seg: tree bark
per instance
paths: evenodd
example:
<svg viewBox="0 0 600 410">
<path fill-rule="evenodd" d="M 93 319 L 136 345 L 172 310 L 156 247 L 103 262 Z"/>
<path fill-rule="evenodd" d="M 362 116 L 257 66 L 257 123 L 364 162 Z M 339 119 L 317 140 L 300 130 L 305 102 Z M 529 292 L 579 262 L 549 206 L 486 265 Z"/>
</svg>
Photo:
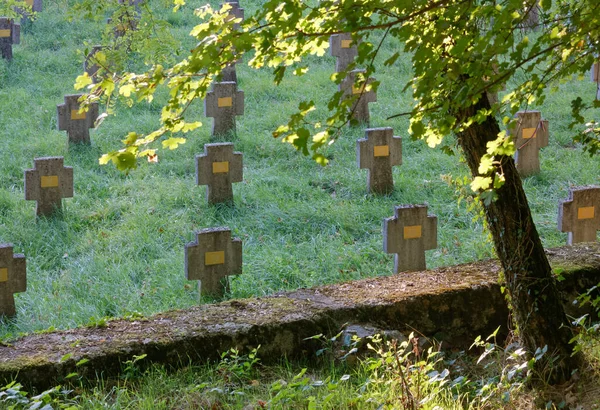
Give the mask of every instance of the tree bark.
<svg viewBox="0 0 600 410">
<path fill-rule="evenodd" d="M 498 199 L 488 205 L 484 205 L 487 222 L 493 238 L 497 255 L 502 265 L 514 321 L 523 344 L 531 352 L 548 345 L 548 351 L 540 362 L 536 363 L 537 370 L 542 371 L 552 370 L 550 374 L 544 373 L 544 379 L 552 383 L 559 383 L 569 378 L 581 361 L 578 355 L 572 356 L 573 348 L 569 342 L 572 337 L 570 325 L 560 301 L 550 266 L 533 220 L 521 180 L 512 157 L 504 156 L 499 158 L 506 183 L 497 191 Z M 473 176 L 477 176 L 481 158 L 486 152 L 486 143 L 496 139 L 500 130 L 499 123 L 495 117 L 489 116 L 484 123 L 475 123 L 463 132 L 458 134 L 458 140 Z M 458 114 L 459 120 L 472 116 L 477 110 L 490 108 L 488 99 L 484 95 L 477 104 Z M 550 362 L 558 356 L 555 363 Z"/>
</svg>

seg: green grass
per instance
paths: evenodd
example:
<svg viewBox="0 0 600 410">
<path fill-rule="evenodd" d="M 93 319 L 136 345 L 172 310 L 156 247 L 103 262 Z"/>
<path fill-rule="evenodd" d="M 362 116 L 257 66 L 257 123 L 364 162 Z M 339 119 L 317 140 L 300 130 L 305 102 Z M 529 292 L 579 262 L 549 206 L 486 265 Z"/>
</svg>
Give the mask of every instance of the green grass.
<svg viewBox="0 0 600 410">
<path fill-rule="evenodd" d="M 371 104 L 372 127 L 391 126 L 403 139 L 403 165 L 394 169 L 396 190 L 386 197 L 366 194 L 366 171 L 357 169 L 355 144 L 365 134 L 362 128 L 347 128 L 338 142 L 326 150 L 331 163 L 323 168 L 270 135 L 293 111 L 302 98 L 313 99 L 323 107 L 326 96 L 337 89 L 329 80 L 334 66 L 333 57 L 311 58 L 308 76 L 287 78 L 279 89 L 273 85 L 269 71 L 252 71 L 242 63 L 238 65 L 239 88 L 246 93 L 246 113 L 238 121 L 235 149 L 244 153 L 244 182 L 234 185 L 235 206 L 208 206 L 205 199 L 205 187 L 195 186 L 195 155 L 202 153 L 204 144 L 210 142 L 210 119 L 204 118 L 200 100 L 191 113 L 205 124 L 178 150 L 159 153 L 159 164 L 142 163 L 131 175 L 123 175 L 111 166 L 98 166 L 100 154 L 121 147 L 120 140 L 130 131 L 148 132 L 158 125 L 159 102 L 130 109 L 123 107 L 92 133 L 92 146 L 67 146 L 65 133 L 56 130 L 56 105 L 62 103 L 63 95 L 73 93 L 74 78 L 81 73 L 83 43 L 96 44 L 104 29 L 104 20 L 67 22 L 68 1 L 45 1 L 45 9 L 37 22 L 23 26 L 21 45 L 15 46 L 13 62 L 0 61 L 0 243 L 11 243 L 27 257 L 28 291 L 16 296 L 17 316 L 0 325 L 0 338 L 56 327 L 67 328 L 82 325 L 95 318 L 139 312 L 145 315 L 176 308 L 185 308 L 198 303 L 197 285 L 184 279 L 184 245 L 194 239 L 194 230 L 225 225 L 244 241 L 243 274 L 233 279 L 229 298 L 261 296 L 285 290 L 389 274 L 393 271 L 393 256 L 382 251 L 382 220 L 393 215 L 394 205 L 429 203 L 429 212 L 438 216 L 438 249 L 426 252 L 428 267 L 446 266 L 494 256 L 492 247 L 482 229 L 482 223 L 457 204 L 455 189 L 442 180 L 441 175 L 467 176 L 466 165 L 407 136 L 408 119 L 385 120 L 390 115 L 408 109 L 412 97 L 401 91 L 410 74 L 410 59 L 400 59 L 394 67 L 376 72 L 381 83 L 377 103 Z M 584 81 L 573 81 L 563 85 L 540 109 L 550 122 L 551 144 L 541 152 L 542 174 L 525 179 L 525 188 L 545 247 L 561 246 L 567 237 L 556 229 L 557 202 L 567 196 L 569 186 L 600 183 L 600 162 L 572 144 L 568 125 L 570 100 L 576 96 L 594 98 L 594 84 Z M 35 204 L 24 200 L 22 171 L 32 167 L 35 156 L 65 156 L 65 165 L 75 167 L 75 198 L 63 200 L 63 213 L 51 218 L 35 219 Z M 185 36 L 195 22 L 189 14 L 162 13 L 173 25 L 174 35 L 186 44 Z M 386 47 L 382 58 L 392 53 L 392 46 Z M 257 5 L 253 3 L 245 7 L 248 14 Z M 321 108 L 312 117 L 326 114 Z"/>
</svg>

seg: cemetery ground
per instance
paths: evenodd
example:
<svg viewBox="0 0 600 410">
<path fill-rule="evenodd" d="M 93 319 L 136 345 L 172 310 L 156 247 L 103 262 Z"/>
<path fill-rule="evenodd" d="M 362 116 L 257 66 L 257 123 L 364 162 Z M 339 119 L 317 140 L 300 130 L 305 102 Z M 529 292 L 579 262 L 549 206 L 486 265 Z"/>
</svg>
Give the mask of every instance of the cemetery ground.
<svg viewBox="0 0 600 410">
<path fill-rule="evenodd" d="M 210 138 L 211 119 L 204 117 L 200 103 L 190 113 L 205 124 L 175 151 L 159 151 L 158 163 L 142 163 L 129 176 L 97 162 L 101 154 L 120 147 L 120 142 L 130 130 L 149 132 L 157 125 L 158 103 L 128 109 L 119 103 L 117 115 L 107 118 L 91 135 L 91 145 L 67 145 L 67 135 L 57 130 L 56 107 L 66 94 L 72 94 L 74 80 L 82 71 L 84 42 L 94 46 L 103 33 L 104 21 L 67 21 L 68 1 L 47 1 L 38 21 L 22 25 L 21 44 L 13 48 L 13 62 L 0 61 L 0 243 L 13 243 L 15 253 L 24 253 L 27 259 L 27 292 L 16 295 L 16 317 L 0 323 L 0 337 L 7 343 L 25 333 L 101 325 L 109 317 L 141 317 L 173 309 L 184 309 L 199 304 L 197 282 L 187 281 L 184 274 L 184 245 L 194 240 L 196 230 L 225 225 L 243 242 L 243 274 L 231 278 L 230 298 L 260 297 L 282 291 L 392 274 L 394 257 L 382 251 L 382 220 L 392 216 L 396 205 L 428 203 L 430 213 L 438 217 L 438 248 L 427 252 L 427 268 L 455 265 L 493 257 L 493 248 L 472 205 L 464 179 L 469 173 L 466 165 L 407 136 L 408 118 L 385 119 L 388 114 L 407 110 L 410 95 L 401 89 L 410 74 L 410 59 L 399 59 L 394 67 L 376 72 L 380 84 L 376 103 L 370 103 L 371 127 L 393 127 L 395 135 L 403 137 L 403 164 L 393 169 L 395 189 L 390 195 L 367 195 L 366 172 L 356 166 L 356 140 L 364 137 L 364 127 L 346 128 L 337 142 L 325 151 L 331 163 L 323 168 L 270 135 L 291 114 L 301 99 L 308 97 L 323 105 L 325 96 L 337 89 L 329 80 L 336 64 L 332 57 L 312 58 L 308 76 L 288 78 L 280 88 L 273 85 L 269 71 L 251 71 L 242 63 L 237 65 L 238 87 L 245 93 L 245 114 L 237 119 L 237 136 Z M 174 373 L 154 366 L 148 373 L 137 370 L 137 363 L 125 363 L 122 380 L 103 381 L 97 386 L 78 389 L 77 405 L 146 408 L 184 408 L 188 405 L 209 406 L 211 399 L 225 407 L 265 401 L 283 391 L 290 403 L 322 402 L 333 391 L 330 408 L 343 407 L 340 400 L 356 398 L 363 380 L 374 377 L 367 364 L 352 366 L 328 359 L 298 379 L 304 363 L 283 362 L 279 367 L 261 367 L 243 352 L 229 354 L 214 367 L 189 367 Z M 587 77 L 563 84 L 538 108 L 550 123 L 549 146 L 541 150 L 541 173 L 523 180 L 538 230 L 546 248 L 565 245 L 567 236 L 556 228 L 558 201 L 568 197 L 568 187 L 600 184 L 600 159 L 587 156 L 572 140 L 569 128 L 570 101 L 577 96 L 593 98 L 596 89 Z M 204 143 L 228 141 L 244 156 L 244 181 L 233 185 L 234 205 L 208 205 L 204 188 L 195 184 L 195 156 L 204 152 Z M 63 210 L 53 217 L 36 219 L 34 202 L 24 200 L 23 171 L 33 167 L 35 157 L 64 156 L 64 165 L 74 168 L 74 196 L 63 200 Z M 189 46 L 185 37 L 195 23 L 188 13 L 173 14 L 163 9 L 183 47 Z M 584 346 L 588 355 L 600 360 L 597 338 L 586 336 Z M 438 397 L 440 407 L 450 408 L 451 397 Z M 506 364 L 498 354 L 495 369 L 498 373 Z M 525 405 L 536 395 L 523 392 Z M 474 378 L 488 376 L 477 369 Z M 242 4 L 251 13 L 254 4 Z M 186 7 L 200 6 L 197 0 Z M 213 302 L 205 297 L 200 303 Z"/>
</svg>

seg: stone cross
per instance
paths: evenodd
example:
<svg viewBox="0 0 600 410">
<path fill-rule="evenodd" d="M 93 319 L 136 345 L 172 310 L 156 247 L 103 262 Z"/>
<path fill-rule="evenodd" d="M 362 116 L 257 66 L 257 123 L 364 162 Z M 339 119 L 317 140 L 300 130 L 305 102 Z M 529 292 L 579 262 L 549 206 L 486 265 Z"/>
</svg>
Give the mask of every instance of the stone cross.
<svg viewBox="0 0 600 410">
<path fill-rule="evenodd" d="M 213 143 L 204 145 L 204 155 L 200 155 L 196 156 L 196 179 L 197 185 L 207 185 L 207 199 L 210 204 L 233 201 L 233 197 L 232 182 L 241 182 L 243 179 L 243 158 L 242 153 L 233 151 L 233 143 Z"/>
<path fill-rule="evenodd" d="M 365 129 L 366 137 L 357 141 L 357 160 L 359 168 L 364 169 L 368 169 L 368 178 L 367 191 L 380 194 L 392 192 L 394 188 L 394 184 L 392 172 L 392 167 L 402 164 L 402 138 L 393 136 L 393 128 L 386 128 Z"/>
<path fill-rule="evenodd" d="M 559 230 L 563 232 L 568 232 L 567 244 L 571 245 L 575 243 L 586 242 L 595 242 L 597 236 L 596 232 L 600 230 L 600 186 L 588 186 L 569 189 L 569 199 L 560 202 L 559 206 L 558 221 Z"/>
<path fill-rule="evenodd" d="M 20 44 L 20 24 L 16 23 L 12 20 L 4 17 L 0 17 L 0 52 L 3 58 L 10 61 L 13 58 L 12 49 L 13 44 Z"/>
<path fill-rule="evenodd" d="M 229 288 L 227 276 L 242 274 L 242 241 L 237 238 L 231 239 L 231 231 L 227 228 L 212 228 L 202 230 L 196 233 L 196 241 L 189 243 L 185 246 L 185 264 L 186 280 L 200 280 L 199 286 L 200 296 L 222 297 Z"/>
<path fill-rule="evenodd" d="M 96 45 L 92 47 L 92 48 L 86 56 L 83 66 L 84 70 L 88 75 L 91 79 L 94 84 L 98 82 L 98 78 L 97 74 L 100 67 L 97 63 L 95 59 L 95 55 L 104 48 L 100 45 Z"/>
<path fill-rule="evenodd" d="M 336 72 L 340 72 L 345 70 L 351 62 L 352 63 L 358 54 L 357 47 L 353 42 L 352 35 L 348 33 L 331 35 L 329 40 L 330 44 L 330 54 L 336 58 Z"/>
<path fill-rule="evenodd" d="M 345 99 L 353 98 L 357 98 L 351 109 L 352 115 L 352 119 L 354 119 L 367 124 L 370 122 L 370 116 L 368 103 L 377 101 L 377 97 L 375 92 L 371 87 L 371 83 L 375 80 L 372 78 L 362 82 L 358 79 L 360 73 L 364 73 L 366 70 L 354 70 L 349 72 L 340 85 L 340 91 L 343 91 Z"/>
<path fill-rule="evenodd" d="M 62 131 L 66 130 L 70 142 L 77 143 L 83 143 L 90 144 L 90 140 L 89 129 L 94 127 L 94 124 L 98 117 L 99 113 L 98 103 L 93 103 L 88 106 L 88 111 L 79 113 L 80 105 L 78 101 L 82 94 L 68 95 L 64 96 L 64 104 L 57 105 L 58 123 L 58 129 Z"/>
<path fill-rule="evenodd" d="M 16 315 L 14 293 L 22 292 L 26 292 L 26 260 L 24 254 L 13 254 L 13 246 L 10 244 L 0 244 L 0 314 L 9 317 Z"/>
<path fill-rule="evenodd" d="M 517 123 L 515 127 L 511 129 L 511 133 L 514 139 L 517 150 L 515 157 L 517 168 L 521 176 L 525 177 L 540 172 L 539 150 L 548 145 L 549 137 L 549 126 L 548 121 L 542 120 L 540 111 L 520 111 L 516 113 Z"/>
<path fill-rule="evenodd" d="M 212 136 L 226 134 L 231 132 L 235 133 L 236 127 L 235 117 L 243 115 L 244 111 L 244 95 L 243 91 L 238 91 L 236 82 L 219 82 L 214 84 L 213 90 L 207 93 L 204 103 L 205 115 L 214 118 L 213 123 L 212 132 Z"/>
<path fill-rule="evenodd" d="M 57 209 L 61 209 L 62 198 L 68 198 L 73 197 L 73 186 L 74 184 L 72 167 L 63 167 L 64 157 L 43 157 L 34 159 L 34 168 L 25 171 L 25 200 L 37 200 L 36 213 L 39 216 L 46 216 L 50 215 Z"/>
<path fill-rule="evenodd" d="M 600 100 L 600 61 L 594 64 L 592 68 L 590 73 L 591 75 L 591 81 L 595 82 L 597 85 L 597 94 L 596 98 Z"/>
<path fill-rule="evenodd" d="M 235 30 L 239 30 L 240 26 L 244 19 L 244 9 L 240 8 L 239 1 L 227 1 L 221 4 L 221 8 L 227 4 L 231 7 L 228 12 L 228 17 L 225 19 L 228 21 L 235 19 L 240 19 L 239 22 L 234 23 L 233 28 Z"/>
<path fill-rule="evenodd" d="M 395 253 L 395 262 L 394 273 L 405 271 L 417 271 L 426 269 L 425 250 L 435 249 L 437 246 L 437 216 L 427 215 L 427 205 L 395 206 L 395 216 L 384 220 L 383 230 L 384 242 L 383 248 L 386 253 Z"/>
</svg>

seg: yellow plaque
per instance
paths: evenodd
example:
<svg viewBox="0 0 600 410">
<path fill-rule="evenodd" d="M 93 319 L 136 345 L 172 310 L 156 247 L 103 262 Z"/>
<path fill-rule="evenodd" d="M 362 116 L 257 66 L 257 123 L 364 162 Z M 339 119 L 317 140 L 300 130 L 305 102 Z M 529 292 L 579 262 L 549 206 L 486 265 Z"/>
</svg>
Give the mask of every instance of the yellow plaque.
<svg viewBox="0 0 600 410">
<path fill-rule="evenodd" d="M 352 92 L 355 96 L 357 94 L 361 94 L 365 88 L 364 85 L 361 87 L 356 87 L 354 84 L 352 88 Z"/>
<path fill-rule="evenodd" d="M 591 207 L 582 207 L 578 208 L 578 220 L 591 219 L 595 218 L 595 207 L 593 206 Z"/>
<path fill-rule="evenodd" d="M 537 128 L 524 128 L 522 131 L 522 137 L 523 139 L 527 139 L 536 138 L 537 135 L 536 130 L 537 132 Z"/>
<path fill-rule="evenodd" d="M 341 48 L 346 49 L 351 48 L 352 44 L 352 40 L 342 40 L 341 43 Z"/>
<path fill-rule="evenodd" d="M 59 180 L 58 176 L 41 176 L 41 188 L 51 188 L 58 187 L 59 185 Z"/>
<path fill-rule="evenodd" d="M 82 120 L 86 118 L 87 113 L 85 112 L 81 112 L 80 114 L 78 109 L 74 109 L 76 110 L 71 110 L 71 120 Z"/>
<path fill-rule="evenodd" d="M 404 229 L 404 239 L 414 239 L 421 238 L 422 234 L 422 226 L 420 225 L 416 225 L 414 226 L 405 226 Z"/>
<path fill-rule="evenodd" d="M 232 107 L 233 103 L 232 102 L 232 97 L 225 97 L 223 98 L 218 98 L 218 107 L 221 108 L 228 107 Z"/>
<path fill-rule="evenodd" d="M 229 171 L 229 162 L 225 161 L 226 162 L 213 162 L 212 165 L 213 170 L 213 174 L 222 173 L 228 173 Z"/>
<path fill-rule="evenodd" d="M 0 268 L 0 282 L 7 282 L 8 280 L 8 268 Z"/>
<path fill-rule="evenodd" d="M 389 146 L 387 145 L 383 145 L 381 146 L 374 146 L 374 156 L 377 157 L 389 157 Z"/>
<path fill-rule="evenodd" d="M 205 255 L 205 266 L 208 266 L 224 264 L 224 258 L 225 254 L 224 251 L 218 251 L 216 252 L 206 252 Z"/>
<path fill-rule="evenodd" d="M 3 29 L 1 30 L 0 31 L 0 38 L 10 38 L 11 36 L 11 30 L 9 29 Z"/>
</svg>

